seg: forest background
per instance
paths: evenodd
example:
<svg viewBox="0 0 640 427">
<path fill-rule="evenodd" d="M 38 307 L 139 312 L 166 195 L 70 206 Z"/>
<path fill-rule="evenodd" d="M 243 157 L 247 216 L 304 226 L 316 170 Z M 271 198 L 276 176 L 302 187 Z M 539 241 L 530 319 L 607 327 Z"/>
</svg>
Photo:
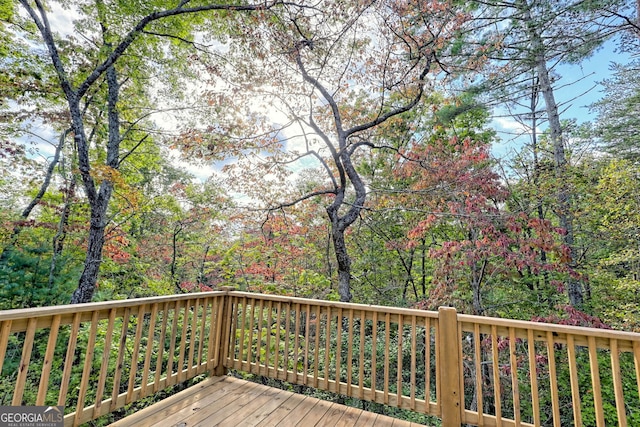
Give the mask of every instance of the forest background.
<svg viewBox="0 0 640 427">
<path fill-rule="evenodd" d="M 0 308 L 7 309 L 209 290 L 230 285 L 242 290 L 427 309 L 449 304 L 466 313 L 640 331 L 640 147 L 638 143 L 640 90 L 637 4 L 630 1 L 471 1 L 378 0 L 250 1 L 231 4 L 208 1 L 1 1 L 0 11 Z M 569 106 L 583 105 L 589 58 L 605 49 L 616 50 L 620 63 L 610 63 L 609 74 L 599 82 L 600 100 L 588 106 L 594 119 L 587 123 L 571 116 Z M 195 167 L 208 172 L 206 180 L 189 172 Z M 562 72 L 583 65 L 581 75 Z M 496 123 L 511 123 L 509 136 Z"/>
</svg>

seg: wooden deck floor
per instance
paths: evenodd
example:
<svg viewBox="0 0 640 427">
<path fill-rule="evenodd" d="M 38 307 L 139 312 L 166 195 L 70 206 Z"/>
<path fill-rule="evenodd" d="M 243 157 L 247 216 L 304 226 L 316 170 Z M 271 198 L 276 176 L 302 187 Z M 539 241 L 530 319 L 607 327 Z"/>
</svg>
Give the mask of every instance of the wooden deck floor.
<svg viewBox="0 0 640 427">
<path fill-rule="evenodd" d="M 142 427 L 196 427 L 208 427 L 291 426 L 334 426 L 415 427 L 420 425 L 345 406 L 231 377 L 211 377 L 200 383 L 111 425 L 115 427 L 133 426 Z"/>
</svg>

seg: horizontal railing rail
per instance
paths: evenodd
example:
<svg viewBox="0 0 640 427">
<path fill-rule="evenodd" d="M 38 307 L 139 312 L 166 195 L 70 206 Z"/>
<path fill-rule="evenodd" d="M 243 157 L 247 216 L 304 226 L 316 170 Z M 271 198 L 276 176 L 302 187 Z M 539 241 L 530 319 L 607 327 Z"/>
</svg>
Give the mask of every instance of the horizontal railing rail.
<svg viewBox="0 0 640 427">
<path fill-rule="evenodd" d="M 8 311 L 0 312 L 0 405 L 65 405 L 65 425 L 81 425 L 166 388 L 201 375 L 221 375 L 228 369 L 259 375 L 367 401 L 440 417 L 444 426 L 474 425 L 487 426 L 579 426 L 640 425 L 640 334 L 457 314 L 454 308 L 442 308 L 437 312 L 226 291 Z"/>
</svg>

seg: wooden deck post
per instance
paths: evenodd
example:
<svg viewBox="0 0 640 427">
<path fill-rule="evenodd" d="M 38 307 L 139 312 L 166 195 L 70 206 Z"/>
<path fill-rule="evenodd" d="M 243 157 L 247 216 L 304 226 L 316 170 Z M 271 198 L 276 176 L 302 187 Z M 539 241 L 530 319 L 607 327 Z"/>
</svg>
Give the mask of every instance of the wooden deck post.
<svg viewBox="0 0 640 427">
<path fill-rule="evenodd" d="M 458 328 L 457 315 L 455 308 L 451 307 L 440 307 L 438 311 L 439 315 L 438 319 L 439 327 L 437 350 L 439 353 L 440 367 L 439 371 L 441 388 L 440 395 L 441 418 L 443 427 L 460 427 L 462 421 L 463 403 L 463 389 L 461 391 L 460 336 Z"/>
<path fill-rule="evenodd" d="M 228 354 L 232 322 L 232 306 L 231 302 L 232 298 L 228 293 L 235 288 L 226 286 L 221 288 L 225 293 L 218 316 L 221 323 L 220 334 L 218 338 L 217 359 L 217 365 L 214 371 L 214 376 L 222 376 L 227 374 L 228 370 L 224 363 Z"/>
</svg>

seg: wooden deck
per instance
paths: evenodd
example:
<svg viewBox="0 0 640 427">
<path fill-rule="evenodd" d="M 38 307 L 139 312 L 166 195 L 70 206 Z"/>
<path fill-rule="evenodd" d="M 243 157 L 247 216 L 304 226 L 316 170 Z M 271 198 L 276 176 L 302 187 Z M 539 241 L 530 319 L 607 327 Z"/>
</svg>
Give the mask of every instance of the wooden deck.
<svg viewBox="0 0 640 427">
<path fill-rule="evenodd" d="M 302 395 L 227 376 L 210 378 L 173 396 L 140 411 L 111 425 L 113 427 L 135 426 L 142 427 L 196 427 L 283 426 L 333 426 L 416 427 L 421 425 Z"/>
</svg>

